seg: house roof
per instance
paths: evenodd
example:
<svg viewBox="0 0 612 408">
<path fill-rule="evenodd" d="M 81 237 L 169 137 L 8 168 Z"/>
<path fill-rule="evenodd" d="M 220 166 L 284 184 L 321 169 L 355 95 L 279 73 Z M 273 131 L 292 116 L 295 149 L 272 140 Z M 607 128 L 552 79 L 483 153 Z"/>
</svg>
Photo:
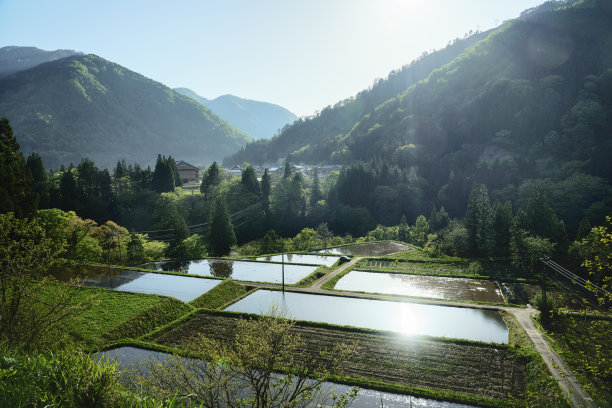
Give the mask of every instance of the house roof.
<svg viewBox="0 0 612 408">
<path fill-rule="evenodd" d="M 181 170 L 188 169 L 197 170 L 199 171 L 200 169 L 190 164 L 183 161 L 179 161 L 177 164 L 176 163 L 177 169 Z"/>
</svg>

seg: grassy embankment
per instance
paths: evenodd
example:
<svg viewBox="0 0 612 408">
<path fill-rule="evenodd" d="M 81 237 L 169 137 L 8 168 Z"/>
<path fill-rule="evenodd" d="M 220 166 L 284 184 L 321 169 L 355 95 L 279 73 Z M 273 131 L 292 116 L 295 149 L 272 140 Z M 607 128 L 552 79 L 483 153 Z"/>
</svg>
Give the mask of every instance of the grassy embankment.
<svg viewBox="0 0 612 408">
<path fill-rule="evenodd" d="M 598 406 L 612 406 L 612 335 L 612 316 L 598 318 L 589 316 L 562 314 L 554 318 L 553 322 L 547 326 L 546 330 L 539 326 L 553 348 L 563 359 Z"/>
</svg>

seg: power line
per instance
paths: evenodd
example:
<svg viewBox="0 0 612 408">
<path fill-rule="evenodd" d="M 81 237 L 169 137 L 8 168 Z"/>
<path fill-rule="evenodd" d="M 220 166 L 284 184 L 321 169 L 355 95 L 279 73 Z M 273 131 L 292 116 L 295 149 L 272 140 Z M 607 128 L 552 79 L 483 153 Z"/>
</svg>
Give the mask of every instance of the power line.
<svg viewBox="0 0 612 408">
<path fill-rule="evenodd" d="M 546 257 L 543 258 L 540 258 L 540 261 L 557 273 L 581 287 L 585 289 L 590 291 L 594 291 L 601 295 L 609 296 L 612 294 L 604 289 L 590 282 L 568 270 L 555 262 Z"/>
</svg>

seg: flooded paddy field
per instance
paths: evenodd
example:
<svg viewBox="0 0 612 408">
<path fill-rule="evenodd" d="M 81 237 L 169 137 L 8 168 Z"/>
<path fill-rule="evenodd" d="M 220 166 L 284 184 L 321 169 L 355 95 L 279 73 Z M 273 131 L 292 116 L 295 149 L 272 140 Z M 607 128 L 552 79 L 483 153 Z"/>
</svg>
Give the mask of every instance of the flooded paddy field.
<svg viewBox="0 0 612 408">
<path fill-rule="evenodd" d="M 238 261 L 218 259 L 201 259 L 203 260 L 185 261 L 173 261 L 153 262 L 142 265 L 143 268 L 151 269 L 161 271 L 167 271 L 204 276 L 210 276 L 224 278 L 231 278 L 236 280 L 258 282 L 282 283 L 282 265 L 277 263 L 272 263 L 249 261 Z M 295 284 L 306 277 L 317 269 L 316 265 L 311 266 L 305 265 L 285 264 L 284 268 L 285 284 Z"/>
<path fill-rule="evenodd" d="M 381 381 L 393 384 L 456 392 L 494 398 L 504 398 L 509 394 L 516 397 L 524 393 L 525 362 L 513 359 L 506 346 L 459 342 L 403 336 L 356 329 L 317 325 L 298 321 L 292 330 L 302 338 L 304 343 L 298 358 L 306 358 L 323 348 L 331 348 L 338 343 L 355 344 L 355 353 L 340 367 L 342 375 L 375 381 Z M 193 338 L 200 334 L 219 340 L 232 339 L 236 322 L 241 317 L 211 313 L 199 313 L 184 323 L 158 336 L 153 342 L 168 346 L 187 348 Z"/>
<path fill-rule="evenodd" d="M 412 249 L 410 246 L 394 242 L 385 241 L 387 242 L 371 242 L 352 245 L 326 249 L 317 251 L 319 253 L 325 253 L 342 255 L 365 256 L 384 256 Z"/>
<path fill-rule="evenodd" d="M 420 297 L 500 303 L 504 303 L 504 299 L 499 288 L 494 282 L 486 280 L 428 276 L 397 273 L 371 272 L 363 271 L 350 271 L 336 283 L 335 289 L 340 290 L 376 293 L 393 294 Z"/>
<path fill-rule="evenodd" d="M 425 335 L 439 337 L 455 338 L 486 342 L 508 343 L 508 329 L 500 314 L 494 311 L 403 302 L 399 302 L 343 297 L 263 290 L 258 290 L 230 306 L 225 310 L 249 313 L 264 314 L 273 304 L 285 310 L 290 317 L 301 320 L 390 331 L 406 335 Z"/>
<path fill-rule="evenodd" d="M 385 407 L 396 408 L 411 406 L 415 408 L 470 408 L 471 406 L 462 404 L 422 398 L 412 397 L 408 395 L 385 392 L 364 388 L 359 391 L 358 396 L 350 406 L 354 408 L 380 408 L 382 402 Z M 140 370 L 144 370 L 148 361 L 153 361 L 157 363 L 161 363 L 170 356 L 165 353 L 128 346 L 121 347 L 101 352 L 96 354 L 94 358 L 117 362 L 120 370 L 130 370 L 140 366 Z M 322 387 L 323 391 L 334 392 L 337 394 L 341 394 L 350 392 L 350 386 L 328 382 L 324 382 Z"/>
<path fill-rule="evenodd" d="M 294 263 L 316 265 L 324 265 L 329 267 L 333 265 L 339 258 L 338 256 L 318 255 L 314 254 L 296 254 L 289 253 L 282 255 L 276 255 L 252 258 L 252 260 L 267 262 L 282 262 L 283 258 L 285 263 Z"/>
<path fill-rule="evenodd" d="M 152 294 L 174 297 L 184 302 L 190 302 L 216 286 L 221 281 L 217 280 L 157 273 L 150 273 L 132 270 L 122 269 L 111 269 L 110 272 L 106 268 L 98 267 L 91 267 L 83 270 L 76 275 L 81 283 L 86 286 L 141 293 Z M 61 275 L 57 276 L 60 281 L 65 281 L 74 276 Z"/>
</svg>

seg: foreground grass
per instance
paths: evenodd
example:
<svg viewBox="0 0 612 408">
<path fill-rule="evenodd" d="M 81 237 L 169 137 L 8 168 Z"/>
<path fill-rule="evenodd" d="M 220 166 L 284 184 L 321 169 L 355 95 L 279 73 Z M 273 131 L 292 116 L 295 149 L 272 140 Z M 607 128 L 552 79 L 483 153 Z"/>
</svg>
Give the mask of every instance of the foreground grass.
<svg viewBox="0 0 612 408">
<path fill-rule="evenodd" d="M 554 319 L 550 324 L 546 326 L 546 331 L 542 330 L 555 350 L 575 374 L 586 390 L 598 406 L 612 406 L 612 335 L 612 320 L 608 318 L 599 318 L 575 315 L 561 314 Z"/>
<path fill-rule="evenodd" d="M 226 305 L 247 294 L 253 287 L 238 284 L 231 280 L 224 280 L 224 281 L 194 300 L 190 302 L 191 305 L 198 308 L 215 309 L 223 309 Z"/>
<path fill-rule="evenodd" d="M 182 315 L 187 313 L 193 308 L 180 301 L 172 298 L 146 294 L 133 293 L 94 288 L 73 288 L 77 293 L 73 299 L 74 303 L 83 303 L 84 305 L 77 319 L 70 321 L 65 329 L 69 336 L 69 341 L 86 349 L 95 349 L 111 341 L 127 338 L 136 338 L 152 330 L 156 327 L 176 319 Z M 49 287 L 51 292 L 53 287 Z"/>
</svg>

